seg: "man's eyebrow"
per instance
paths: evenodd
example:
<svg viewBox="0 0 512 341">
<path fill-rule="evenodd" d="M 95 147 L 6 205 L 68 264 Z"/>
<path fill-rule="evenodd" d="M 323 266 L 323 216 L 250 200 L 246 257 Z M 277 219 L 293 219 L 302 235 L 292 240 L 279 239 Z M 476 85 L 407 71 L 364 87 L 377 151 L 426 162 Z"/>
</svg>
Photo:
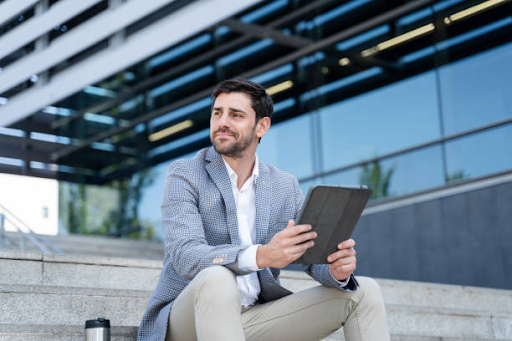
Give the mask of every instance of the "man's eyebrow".
<svg viewBox="0 0 512 341">
<path fill-rule="evenodd" d="M 247 114 L 244 110 L 236 108 L 234 108 L 230 107 L 229 110 L 233 112 L 237 112 Z M 222 107 L 213 107 L 213 110 L 218 110 L 220 111 L 224 108 Z"/>
<path fill-rule="evenodd" d="M 242 113 L 247 114 L 244 110 L 236 108 L 232 108 L 230 107 L 229 109 L 230 111 Z"/>
</svg>

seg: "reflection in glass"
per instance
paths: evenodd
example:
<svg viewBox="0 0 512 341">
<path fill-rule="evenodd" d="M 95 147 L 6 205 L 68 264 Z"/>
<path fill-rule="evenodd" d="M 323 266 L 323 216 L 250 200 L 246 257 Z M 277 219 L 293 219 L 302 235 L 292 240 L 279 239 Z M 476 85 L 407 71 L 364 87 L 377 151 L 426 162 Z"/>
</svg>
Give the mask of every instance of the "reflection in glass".
<svg viewBox="0 0 512 341">
<path fill-rule="evenodd" d="M 344 186 L 345 185 L 351 186 L 352 185 L 361 185 L 360 180 L 361 168 L 352 168 L 347 170 L 346 170 L 326 176 L 325 175 L 323 183 L 330 185 Z"/>
<path fill-rule="evenodd" d="M 311 180 L 299 182 L 299 186 L 305 198 L 310 188 L 311 187 L 320 184 L 322 184 L 322 179 L 320 178 L 316 178 Z"/>
<path fill-rule="evenodd" d="M 302 116 L 282 122 L 271 127 L 267 134 L 263 137 L 257 151 L 260 160 L 264 161 L 285 171 L 290 173 L 298 178 L 303 178 L 313 174 L 312 151 L 312 133 L 309 125 L 310 119 L 310 115 L 302 115 Z"/>
<path fill-rule="evenodd" d="M 361 167 L 354 168 L 330 175 L 325 177 L 325 183 L 332 185 L 366 185 L 371 188 L 374 192 L 372 199 L 398 196 L 412 193 L 443 185 L 444 181 L 441 152 L 441 147 L 439 145 L 431 147 L 425 148 L 390 158 L 374 162 Z"/>
<path fill-rule="evenodd" d="M 442 103 L 445 133 L 449 135 L 508 118 L 512 117 L 512 97 L 509 90 L 512 86 L 512 43 L 509 44 L 495 48 L 443 67 L 439 70 L 442 94 Z"/>
<path fill-rule="evenodd" d="M 398 196 L 426 190 L 444 185 L 444 175 L 442 162 L 441 147 L 439 144 L 431 147 L 421 149 L 381 161 L 382 168 L 385 170 L 393 169 L 389 187 L 389 196 Z"/>
<path fill-rule="evenodd" d="M 372 199 L 383 198 L 389 196 L 390 181 L 394 171 L 394 165 L 387 169 L 384 169 L 381 165 L 380 159 L 366 164 L 361 167 L 361 172 L 359 176 L 359 183 L 364 184 L 373 190 L 371 197 Z"/>
<path fill-rule="evenodd" d="M 359 96 L 355 98 L 320 109 L 321 128 L 324 164 L 325 170 L 330 170 L 418 144 L 440 137 L 440 133 L 437 104 L 435 76 L 433 72 L 428 72 L 420 75 Z"/>
<path fill-rule="evenodd" d="M 465 137 L 446 143 L 447 167 L 449 181 L 454 181 L 468 178 L 472 178 L 500 172 L 512 169 L 512 125 L 508 124 L 491 130 Z"/>
</svg>

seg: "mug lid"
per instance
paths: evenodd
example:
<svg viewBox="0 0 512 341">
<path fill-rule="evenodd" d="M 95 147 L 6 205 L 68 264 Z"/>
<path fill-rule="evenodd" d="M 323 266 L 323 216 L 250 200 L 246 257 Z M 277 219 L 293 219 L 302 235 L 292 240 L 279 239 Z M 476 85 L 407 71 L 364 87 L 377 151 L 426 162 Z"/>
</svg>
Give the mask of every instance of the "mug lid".
<svg viewBox="0 0 512 341">
<path fill-rule="evenodd" d="M 87 320 L 85 325 L 85 329 L 94 328 L 99 328 L 101 327 L 106 328 L 110 328 L 110 321 L 107 319 L 103 318 L 99 318 L 96 320 Z"/>
</svg>

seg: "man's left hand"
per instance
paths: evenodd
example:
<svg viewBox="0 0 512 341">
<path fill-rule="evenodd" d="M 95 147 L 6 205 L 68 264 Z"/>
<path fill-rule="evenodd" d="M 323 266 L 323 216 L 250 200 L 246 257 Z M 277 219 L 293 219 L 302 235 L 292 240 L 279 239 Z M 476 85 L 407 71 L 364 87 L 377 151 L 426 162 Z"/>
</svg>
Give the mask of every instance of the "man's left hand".
<svg viewBox="0 0 512 341">
<path fill-rule="evenodd" d="M 338 251 L 335 252 L 328 256 L 327 260 L 329 263 L 329 268 L 334 278 L 340 281 L 343 281 L 350 277 L 350 276 L 356 269 L 356 252 L 354 248 L 356 242 L 352 239 L 349 239 L 339 244 L 338 245 Z"/>
</svg>

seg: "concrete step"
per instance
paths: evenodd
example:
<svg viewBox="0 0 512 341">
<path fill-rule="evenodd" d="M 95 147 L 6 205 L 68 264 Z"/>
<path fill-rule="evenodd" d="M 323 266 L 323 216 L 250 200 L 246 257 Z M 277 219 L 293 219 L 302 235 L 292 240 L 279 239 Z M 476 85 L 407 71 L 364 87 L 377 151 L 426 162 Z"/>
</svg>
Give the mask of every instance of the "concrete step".
<svg viewBox="0 0 512 341">
<path fill-rule="evenodd" d="M 118 340 L 134 340 L 138 324 L 160 273 L 163 262 L 159 261 L 68 255 L 47 255 L 2 251 L 0 257 L 0 340 L 72 340 L 83 337 L 83 327 L 85 320 L 102 316 L 110 319 L 112 328 L 121 328 Z M 429 283 L 376 279 L 381 286 L 385 301 L 392 340 L 411 341 L 512 340 L 512 291 Z M 281 280 L 283 285 L 293 291 L 299 291 L 318 284 L 302 272 L 282 271 Z M 341 329 L 325 340 L 344 340 Z M 61 334 L 56 334 L 61 327 L 65 327 Z"/>
<path fill-rule="evenodd" d="M 113 237 L 71 234 L 44 237 L 53 244 L 63 250 L 65 254 L 86 255 L 129 258 L 134 259 L 145 259 L 162 260 L 164 253 L 164 246 L 161 241 L 143 240 L 137 240 L 125 239 Z M 30 243 L 27 243 L 25 251 L 38 253 L 40 250 Z M 17 242 L 20 238 L 18 233 L 9 232 L 6 234 Z"/>
<path fill-rule="evenodd" d="M 84 325 L 78 326 L 66 326 L 44 325 L 0 325 L 0 341 L 84 341 Z M 111 329 L 111 341 L 136 341 L 137 327 L 123 327 L 113 326 Z"/>
<path fill-rule="evenodd" d="M 0 284 L 23 285 L 41 285 L 106 289 L 147 290 L 152 291 L 155 287 L 162 268 L 162 261 L 134 259 L 72 255 L 46 255 L 35 253 L 24 253 L 17 251 L 10 251 L 2 250 L 0 254 Z"/>
<path fill-rule="evenodd" d="M 490 314 L 508 314 L 512 313 L 512 291 L 508 290 L 432 283 L 398 280 L 380 279 L 376 279 L 381 287 L 382 292 L 386 305 L 395 306 L 407 306 L 435 308 L 442 312 L 448 309 L 465 310 L 471 311 L 473 310 Z M 313 280 L 306 273 L 295 271 L 281 271 L 281 284 L 294 292 L 302 290 L 318 285 L 318 283 Z"/>
<path fill-rule="evenodd" d="M 427 340 L 435 339 L 444 340 L 448 339 L 475 340 L 512 340 L 512 334 L 510 328 L 512 325 L 512 315 L 493 316 L 475 311 L 454 310 L 450 310 L 443 313 L 436 309 L 430 309 L 407 306 L 394 306 L 386 305 L 388 324 L 390 332 L 397 340 L 423 340 L 424 337 Z M 339 330 L 325 340 L 344 340 L 343 334 L 343 330 Z"/>
<path fill-rule="evenodd" d="M 152 291 L 108 289 L 78 288 L 41 285 L 0 285 L 0 324 L 7 325 L 53 325 L 62 326 L 83 325 L 87 319 L 94 319 L 101 316 L 110 319 L 111 325 L 118 326 L 137 327 L 140 321 Z"/>
<path fill-rule="evenodd" d="M 80 340 L 84 339 L 84 324 L 86 320 L 104 316 L 111 321 L 113 340 L 126 341 L 136 340 L 137 328 L 150 296 L 156 285 L 162 266 L 162 261 L 71 255 L 46 255 L 35 253 L 23 253 L 16 251 L 0 251 L 0 328 L 0 341 L 7 340 Z"/>
<path fill-rule="evenodd" d="M 426 283 L 377 279 L 381 287 L 386 305 L 387 315 L 390 332 L 395 340 L 446 340 L 450 339 L 473 340 L 512 340 L 512 292 L 504 290 Z M 298 272 L 282 271 L 281 284 L 293 291 L 303 290 L 318 284 L 311 279 L 306 274 Z M 342 329 L 324 340 L 344 340 Z"/>
</svg>

